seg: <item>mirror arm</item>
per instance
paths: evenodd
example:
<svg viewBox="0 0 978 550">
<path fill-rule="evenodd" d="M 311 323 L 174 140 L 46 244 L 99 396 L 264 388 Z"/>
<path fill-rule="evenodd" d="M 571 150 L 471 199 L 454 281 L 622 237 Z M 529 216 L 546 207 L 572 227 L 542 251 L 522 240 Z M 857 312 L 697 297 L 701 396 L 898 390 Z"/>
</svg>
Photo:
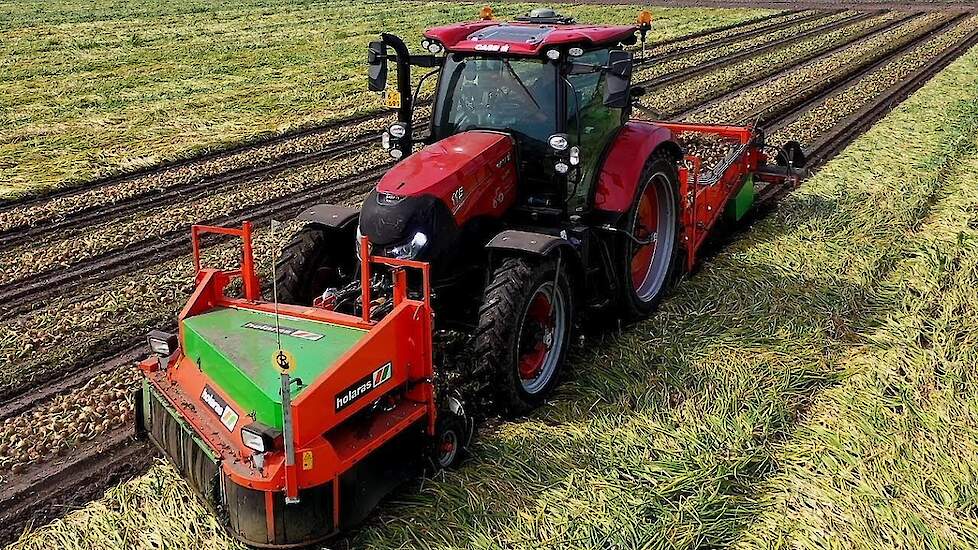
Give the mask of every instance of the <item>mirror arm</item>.
<svg viewBox="0 0 978 550">
<path fill-rule="evenodd" d="M 413 110 L 411 76 L 411 62 L 412 58 L 407 47 L 401 38 L 389 33 L 382 33 L 381 37 L 384 43 L 390 46 L 396 53 L 397 73 L 397 87 L 400 98 L 400 106 L 398 110 L 398 121 L 406 126 L 405 136 L 399 139 L 399 149 L 407 156 L 412 152 L 413 138 L 413 129 L 412 120 Z"/>
</svg>

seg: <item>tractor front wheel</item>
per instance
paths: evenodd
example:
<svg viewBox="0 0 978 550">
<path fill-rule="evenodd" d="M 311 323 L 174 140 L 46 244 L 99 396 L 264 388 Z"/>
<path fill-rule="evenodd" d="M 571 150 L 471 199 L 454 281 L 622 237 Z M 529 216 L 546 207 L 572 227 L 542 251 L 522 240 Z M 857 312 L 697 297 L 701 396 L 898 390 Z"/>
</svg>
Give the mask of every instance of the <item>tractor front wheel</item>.
<svg viewBox="0 0 978 550">
<path fill-rule="evenodd" d="M 565 270 L 557 271 L 557 262 L 550 260 L 534 262 L 526 258 L 514 257 L 505 259 L 492 273 L 480 311 L 475 353 L 476 361 L 480 364 L 478 370 L 492 372 L 497 383 L 497 394 L 504 412 L 512 414 L 524 414 L 541 404 L 558 382 L 571 336 L 573 317 L 573 296 L 569 279 Z"/>
<path fill-rule="evenodd" d="M 311 224 L 298 231 L 284 247 L 276 266 L 276 282 L 279 301 L 288 304 L 308 306 L 328 288 L 341 288 L 357 277 L 358 265 L 355 255 L 355 240 L 351 231 L 338 231 Z"/>
<path fill-rule="evenodd" d="M 676 166 L 670 157 L 665 155 L 654 155 L 646 165 L 637 194 L 627 215 L 624 230 L 627 234 L 621 241 L 619 277 L 620 301 L 625 318 L 632 319 L 646 317 L 654 310 L 676 272 L 679 235 L 678 177 Z"/>
</svg>

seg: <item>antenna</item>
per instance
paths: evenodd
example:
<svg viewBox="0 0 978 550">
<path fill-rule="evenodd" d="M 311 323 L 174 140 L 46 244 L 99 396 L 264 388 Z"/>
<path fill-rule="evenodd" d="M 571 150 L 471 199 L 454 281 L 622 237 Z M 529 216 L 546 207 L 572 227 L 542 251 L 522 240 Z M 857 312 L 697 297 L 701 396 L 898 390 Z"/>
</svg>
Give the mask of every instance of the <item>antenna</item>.
<svg viewBox="0 0 978 550">
<path fill-rule="evenodd" d="M 276 258 L 276 254 L 271 254 L 272 270 L 274 312 L 276 327 L 276 341 L 277 347 L 280 351 L 282 350 L 281 341 L 281 332 L 279 314 L 279 305 L 277 295 L 277 276 L 276 269 L 277 265 Z M 276 242 L 275 235 L 280 224 L 277 220 L 273 219 L 271 221 L 271 239 L 273 243 Z"/>
<path fill-rule="evenodd" d="M 282 349 L 279 309 L 277 294 L 276 254 L 272 253 L 273 300 L 276 329 L 276 336 L 277 350 L 274 360 L 275 364 L 280 370 L 280 389 L 283 418 L 286 477 L 286 487 L 285 504 L 292 504 L 300 502 L 297 485 L 295 479 L 295 455 L 293 427 L 291 409 L 291 379 L 289 371 L 293 366 L 288 354 Z M 271 231 L 272 243 L 276 242 L 275 235 L 280 224 L 276 219 L 271 219 Z"/>
</svg>

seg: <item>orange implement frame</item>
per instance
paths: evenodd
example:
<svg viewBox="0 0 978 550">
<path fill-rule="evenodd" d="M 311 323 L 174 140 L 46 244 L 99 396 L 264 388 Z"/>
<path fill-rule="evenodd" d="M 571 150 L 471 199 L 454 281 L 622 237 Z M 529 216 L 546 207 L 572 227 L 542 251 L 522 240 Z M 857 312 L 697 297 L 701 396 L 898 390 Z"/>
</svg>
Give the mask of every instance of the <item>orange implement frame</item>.
<svg viewBox="0 0 978 550">
<path fill-rule="evenodd" d="M 294 473 L 286 467 L 282 448 L 265 454 L 260 464 L 252 458 L 257 454 L 242 443 L 239 423 L 231 433 L 220 424 L 200 397 L 205 388 L 241 412 L 232 395 L 211 381 L 181 349 L 164 365 L 153 359 L 139 365 L 155 393 L 162 396 L 217 458 L 227 480 L 252 490 L 290 493 L 333 481 L 334 502 L 340 503 L 339 477 L 376 449 L 410 427 L 419 426 L 429 437 L 435 435 L 436 413 L 432 356 L 432 321 L 430 271 L 428 263 L 371 256 L 366 241 L 361 242 L 361 270 L 365 281 L 363 315 L 354 316 L 323 308 L 278 304 L 279 315 L 364 330 L 364 337 L 300 391 L 291 401 L 295 458 Z M 251 224 L 246 221 L 240 229 L 205 226 L 193 226 L 192 238 L 197 287 L 180 315 L 180 320 L 219 308 L 233 308 L 273 314 L 277 310 L 275 304 L 262 301 L 251 244 Z M 221 270 L 201 267 L 199 238 L 207 232 L 241 237 L 243 250 L 241 269 Z M 393 281 L 393 309 L 379 320 L 371 319 L 370 283 L 375 265 L 385 265 Z M 363 398 L 341 408 L 332 406 L 337 396 L 386 365 L 391 367 L 390 379 L 362 394 Z M 420 297 L 412 298 L 408 286 L 407 269 L 421 273 Z M 224 292 L 230 282 L 239 277 L 243 279 L 244 298 L 231 298 Z M 361 423 L 346 421 L 371 407 L 371 427 L 365 434 Z M 334 524 L 339 521 L 339 506 L 334 507 Z M 383 398 L 387 407 L 371 406 Z"/>
<path fill-rule="evenodd" d="M 243 255 L 241 269 L 225 273 L 230 276 L 240 275 L 243 279 L 244 293 L 245 298 L 249 300 L 258 300 L 260 296 L 260 289 L 254 263 L 252 240 L 252 223 L 246 220 L 240 229 L 216 226 L 198 225 L 193 225 L 191 229 L 191 235 L 195 273 L 199 275 L 201 271 L 200 244 L 201 235 L 205 233 L 220 234 L 240 237 L 242 241 L 242 251 Z"/>
</svg>

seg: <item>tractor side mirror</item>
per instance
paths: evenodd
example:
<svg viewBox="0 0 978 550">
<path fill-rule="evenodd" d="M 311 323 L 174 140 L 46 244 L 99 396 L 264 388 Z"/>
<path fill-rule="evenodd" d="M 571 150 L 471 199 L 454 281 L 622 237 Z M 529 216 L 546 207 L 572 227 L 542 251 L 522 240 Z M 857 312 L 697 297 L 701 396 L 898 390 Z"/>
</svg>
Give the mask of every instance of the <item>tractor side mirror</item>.
<svg viewBox="0 0 978 550">
<path fill-rule="evenodd" d="M 386 45 L 383 41 L 373 41 L 368 46 L 368 54 L 367 58 L 368 70 L 368 86 L 370 91 L 380 92 L 386 89 L 388 71 Z"/>
<path fill-rule="evenodd" d="M 603 101 L 604 105 L 610 108 L 626 108 L 629 100 L 629 92 L 633 66 L 632 53 L 621 50 L 612 50 L 609 54 L 609 61 L 606 70 L 606 83 Z"/>
</svg>

